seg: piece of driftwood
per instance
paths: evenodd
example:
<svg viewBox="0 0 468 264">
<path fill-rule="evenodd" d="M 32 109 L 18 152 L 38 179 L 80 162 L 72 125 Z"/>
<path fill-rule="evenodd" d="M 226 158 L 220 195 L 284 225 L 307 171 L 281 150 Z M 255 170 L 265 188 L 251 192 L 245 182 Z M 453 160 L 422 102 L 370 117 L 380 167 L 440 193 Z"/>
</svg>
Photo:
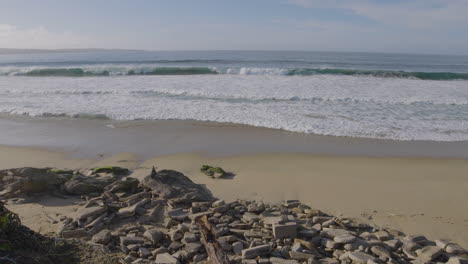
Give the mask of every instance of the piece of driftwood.
<svg viewBox="0 0 468 264">
<path fill-rule="evenodd" d="M 196 220 L 201 232 L 202 238 L 201 240 L 205 248 L 210 260 L 210 264 L 230 264 L 228 257 L 217 240 L 213 228 L 209 222 L 206 215 Z"/>
</svg>

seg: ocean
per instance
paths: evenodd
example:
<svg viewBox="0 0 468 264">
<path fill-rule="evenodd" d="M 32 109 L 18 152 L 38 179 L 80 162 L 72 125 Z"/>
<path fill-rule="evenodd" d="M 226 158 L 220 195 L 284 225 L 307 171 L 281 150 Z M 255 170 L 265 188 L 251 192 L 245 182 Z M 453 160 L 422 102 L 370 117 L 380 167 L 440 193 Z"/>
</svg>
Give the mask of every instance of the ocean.
<svg viewBox="0 0 468 264">
<path fill-rule="evenodd" d="M 468 140 L 468 56 L 319 52 L 263 51 L 90 51 L 83 52 L 0 55 L 0 113 L 13 116 L 24 115 L 43 118 L 90 118 L 116 120 L 195 120 L 233 123 L 313 134 L 352 137 L 403 140 L 461 141 Z"/>
</svg>

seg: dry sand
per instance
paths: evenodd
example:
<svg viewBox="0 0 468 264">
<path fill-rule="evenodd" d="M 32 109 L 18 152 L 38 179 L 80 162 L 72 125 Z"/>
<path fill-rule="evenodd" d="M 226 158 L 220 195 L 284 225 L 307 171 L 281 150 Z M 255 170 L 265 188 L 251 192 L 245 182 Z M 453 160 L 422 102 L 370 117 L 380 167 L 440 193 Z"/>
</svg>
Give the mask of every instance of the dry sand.
<svg viewBox="0 0 468 264">
<path fill-rule="evenodd" d="M 239 198 L 276 202 L 286 199 L 298 199 L 318 209 L 345 217 L 356 218 L 382 226 L 392 227 L 410 234 L 423 234 L 432 239 L 444 238 L 452 240 L 468 249 L 468 160 L 460 159 L 402 158 L 367 157 L 306 154 L 294 153 L 271 153 L 213 156 L 198 154 L 180 154 L 159 156 L 143 160 L 134 154 L 122 153 L 102 159 L 74 159 L 62 153 L 30 148 L 0 147 L 0 168 L 6 168 L 26 166 L 67 168 L 79 168 L 106 165 L 117 165 L 127 167 L 134 170 L 133 176 L 139 178 L 146 176 L 154 164 L 160 169 L 174 169 L 183 172 L 195 182 L 205 184 L 217 197 L 228 200 Z M 62 215 L 74 210 L 76 199 L 43 198 L 37 203 L 8 206 L 13 210 L 19 213 L 25 224 L 38 231 L 46 232 L 55 230 L 43 214 Z M 220 166 L 237 174 L 232 179 L 214 180 L 200 173 L 199 168 L 203 164 Z"/>
</svg>

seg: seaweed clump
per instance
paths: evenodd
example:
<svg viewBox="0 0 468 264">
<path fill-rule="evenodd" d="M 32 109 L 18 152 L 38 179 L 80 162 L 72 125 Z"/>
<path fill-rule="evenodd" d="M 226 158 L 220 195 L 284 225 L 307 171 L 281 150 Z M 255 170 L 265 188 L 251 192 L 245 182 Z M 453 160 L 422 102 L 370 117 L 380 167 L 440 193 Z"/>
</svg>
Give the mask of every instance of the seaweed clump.
<svg viewBox="0 0 468 264">
<path fill-rule="evenodd" d="M 225 170 L 220 167 L 215 167 L 207 165 L 202 165 L 200 171 L 204 173 L 206 175 L 215 178 L 224 178 L 228 174 Z"/>
</svg>

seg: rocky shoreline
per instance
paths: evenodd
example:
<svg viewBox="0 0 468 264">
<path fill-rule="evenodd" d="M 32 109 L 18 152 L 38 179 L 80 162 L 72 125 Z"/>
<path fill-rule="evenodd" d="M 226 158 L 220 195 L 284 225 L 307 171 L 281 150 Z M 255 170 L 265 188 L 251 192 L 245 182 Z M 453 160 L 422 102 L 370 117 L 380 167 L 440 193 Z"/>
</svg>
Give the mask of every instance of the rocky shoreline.
<svg viewBox="0 0 468 264">
<path fill-rule="evenodd" d="M 286 201 L 282 204 L 272 205 L 261 202 L 240 200 L 229 202 L 218 200 L 203 186 L 194 183 L 180 172 L 169 170 L 153 171 L 140 182 L 130 177 L 127 169 L 116 167 L 103 167 L 80 171 L 49 169 L 21 168 L 0 171 L 0 199 L 10 203 L 26 203 L 30 195 L 52 194 L 62 197 L 82 195 L 83 200 L 81 207 L 72 215 L 62 216 L 56 220 L 52 215 L 49 220 L 59 224 L 55 239 L 80 240 L 103 254 L 119 254 L 119 263 L 148 263 L 165 264 L 198 263 L 288 264 L 383 263 L 468 263 L 468 252 L 456 244 L 443 240 L 431 241 L 421 235 L 413 236 L 394 230 L 364 224 L 328 215 L 296 200 Z"/>
</svg>

